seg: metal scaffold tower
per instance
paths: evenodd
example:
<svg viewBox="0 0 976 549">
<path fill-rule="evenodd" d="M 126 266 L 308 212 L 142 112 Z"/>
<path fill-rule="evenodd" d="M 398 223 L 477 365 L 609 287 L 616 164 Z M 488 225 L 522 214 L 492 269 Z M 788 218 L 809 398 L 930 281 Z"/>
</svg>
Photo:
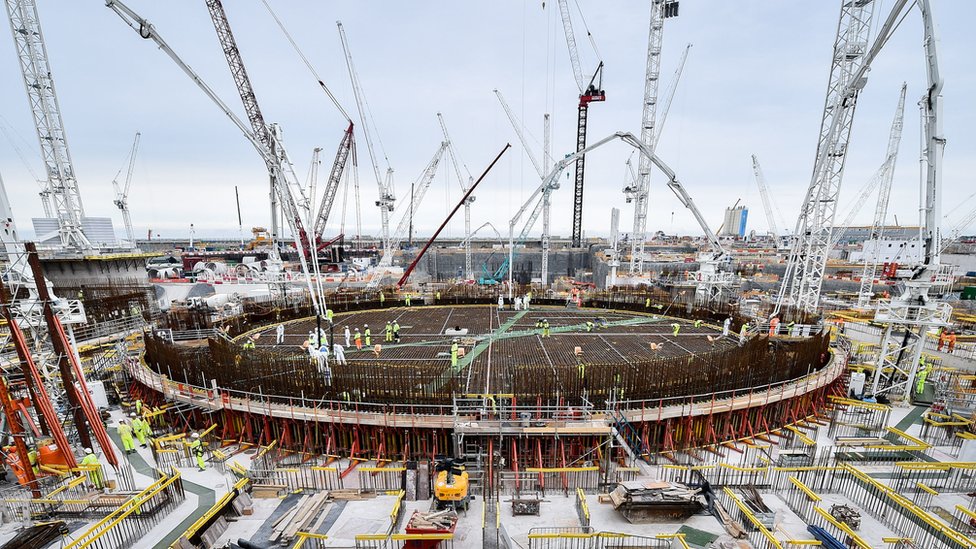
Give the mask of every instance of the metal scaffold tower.
<svg viewBox="0 0 976 549">
<path fill-rule="evenodd" d="M 797 222 L 788 265 L 782 281 L 777 309 L 785 304 L 809 311 L 815 311 L 818 305 L 831 237 L 831 232 L 843 175 L 858 94 L 866 83 L 866 72 L 872 56 L 868 55 L 869 37 L 875 2 L 869 1 L 842 2 L 838 28 L 833 48 L 832 62 L 820 129 L 813 173 Z"/>
<path fill-rule="evenodd" d="M 41 196 L 45 209 L 56 215 L 61 246 L 78 250 L 92 250 L 93 246 L 83 232 L 82 223 L 84 210 L 68 145 L 47 52 L 34 0 L 5 0 L 5 4 L 41 151 L 47 174 L 47 179 Z"/>
<path fill-rule="evenodd" d="M 903 128 L 905 98 L 908 85 L 903 83 L 894 120 L 890 131 L 885 163 L 882 168 L 883 172 L 880 181 L 876 208 L 868 240 L 873 240 L 877 243 L 874 256 L 868 259 L 865 249 L 858 298 L 858 307 L 867 309 L 873 296 L 873 285 L 879 262 L 879 252 L 880 242 L 883 236 L 895 166 Z"/>
</svg>

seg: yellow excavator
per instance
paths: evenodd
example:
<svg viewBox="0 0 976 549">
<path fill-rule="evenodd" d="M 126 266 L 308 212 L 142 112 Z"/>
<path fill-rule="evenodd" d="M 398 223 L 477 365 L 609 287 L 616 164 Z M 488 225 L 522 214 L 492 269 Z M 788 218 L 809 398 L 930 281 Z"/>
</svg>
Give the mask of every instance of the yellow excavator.
<svg viewBox="0 0 976 549">
<path fill-rule="evenodd" d="M 435 463 L 435 469 L 436 473 L 434 485 L 434 498 L 437 509 L 452 508 L 456 510 L 461 509 L 467 510 L 470 502 L 469 487 L 469 477 L 462 463 L 451 458 L 438 458 Z"/>
</svg>

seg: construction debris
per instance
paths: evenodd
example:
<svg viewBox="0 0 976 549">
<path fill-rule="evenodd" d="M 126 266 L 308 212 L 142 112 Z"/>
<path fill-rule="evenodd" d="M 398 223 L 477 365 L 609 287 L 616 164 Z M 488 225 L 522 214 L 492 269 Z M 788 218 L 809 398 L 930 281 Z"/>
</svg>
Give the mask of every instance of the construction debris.
<svg viewBox="0 0 976 549">
<path fill-rule="evenodd" d="M 743 502 L 749 509 L 759 522 L 761 524 L 770 531 L 775 530 L 776 524 L 776 514 L 765 503 L 755 487 L 750 485 L 739 489 L 744 497 Z"/>
<path fill-rule="evenodd" d="M 860 512 L 848 505 L 840 504 L 833 504 L 830 509 L 830 514 L 839 522 L 845 523 L 853 530 L 859 529 L 861 518 Z"/>
<path fill-rule="evenodd" d="M 668 481 L 630 481 L 619 484 L 610 494 L 614 506 L 630 523 L 668 522 L 681 521 L 701 511 L 707 505 L 701 490 L 680 483 Z"/>
<path fill-rule="evenodd" d="M 299 531 L 314 531 L 314 525 L 327 505 L 330 492 L 325 491 L 312 495 L 304 495 L 292 509 L 280 517 L 274 524 L 274 528 L 268 540 L 283 545 L 289 545 Z"/>
</svg>

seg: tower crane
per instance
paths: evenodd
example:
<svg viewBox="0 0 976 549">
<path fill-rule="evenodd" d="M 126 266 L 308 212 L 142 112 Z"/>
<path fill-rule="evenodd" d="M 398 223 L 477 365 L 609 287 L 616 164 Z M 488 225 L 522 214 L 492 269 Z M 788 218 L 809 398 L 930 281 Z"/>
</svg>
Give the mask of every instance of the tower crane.
<svg viewBox="0 0 976 549">
<path fill-rule="evenodd" d="M 835 216 L 858 95 L 865 85 L 871 64 L 898 25 L 898 16 L 909 0 L 897 0 L 870 47 L 868 41 L 876 2 L 868 0 L 855 2 L 842 1 L 837 33 L 834 45 L 832 63 L 818 141 L 817 151 L 810 183 L 796 224 L 788 263 L 782 281 L 773 314 L 777 314 L 784 305 L 810 312 L 817 310 L 831 239 L 831 231 Z"/>
<path fill-rule="evenodd" d="M 752 155 L 752 160 L 753 168 L 757 184 L 760 194 L 768 224 L 769 230 L 774 239 L 778 239 L 779 233 L 773 211 L 773 207 L 764 176 L 756 155 Z"/>
<path fill-rule="evenodd" d="M 580 151 L 586 147 L 588 109 L 590 102 L 602 102 L 606 100 L 606 95 L 602 87 L 602 81 L 603 61 L 599 62 L 593 74 L 588 80 L 582 71 L 578 50 L 567 0 L 557 0 L 574 76 L 579 90 L 578 119 L 576 138 L 577 142 L 576 150 Z M 576 163 L 572 236 L 572 247 L 581 247 L 585 158 L 581 156 Z"/>
<path fill-rule="evenodd" d="M 441 113 L 436 113 L 444 136 L 444 140 L 448 143 L 448 151 L 450 155 L 452 165 L 463 193 L 467 193 L 474 181 L 473 177 L 464 164 L 464 168 L 467 173 L 467 180 L 462 175 L 460 169 L 460 164 L 456 155 L 454 146 L 451 140 L 443 117 Z M 472 235 L 471 228 L 471 205 L 475 200 L 475 196 L 469 196 L 464 202 L 464 216 L 465 238 L 464 242 L 465 262 L 465 275 L 467 280 L 471 280 L 474 278 L 470 240 Z"/>
<path fill-rule="evenodd" d="M 415 185 L 408 208 L 416 209 L 422 201 L 435 175 L 444 153 L 450 144 L 446 141 L 441 143 L 438 149 Z M 392 266 L 394 256 L 407 232 L 410 221 L 410 211 L 404 211 L 394 233 L 390 236 L 390 246 L 384 253 L 379 263 L 382 268 Z M 380 279 L 374 276 L 374 280 L 378 283 Z"/>
<path fill-rule="evenodd" d="M 378 189 L 378 199 L 375 204 L 380 209 L 382 230 L 381 234 L 384 256 L 392 253 L 389 229 L 390 214 L 394 211 L 396 198 L 393 183 L 393 170 L 388 165 L 385 178 L 381 177 L 371 136 L 368 128 L 365 96 L 356 71 L 346 35 L 342 23 L 337 21 L 337 25 L 357 108 L 362 124 L 362 132 L 366 142 L 368 153 L 370 157 Z"/>
<path fill-rule="evenodd" d="M 355 165 L 355 142 L 353 132 L 354 124 L 350 120 L 341 140 L 333 163 L 313 226 L 313 232 L 317 250 L 321 250 L 325 245 L 324 234 L 338 189 L 341 183 L 346 164 L 351 154 L 354 158 L 353 162 Z"/>
<path fill-rule="evenodd" d="M 921 206 L 921 230 L 923 253 L 922 260 L 919 264 L 896 270 L 895 277 L 901 281 L 892 299 L 880 300 L 875 315 L 875 321 L 886 324 L 882 337 L 872 385 L 872 394 L 876 395 L 898 389 L 907 395 L 913 390 L 927 333 L 934 328 L 947 326 L 953 309 L 948 303 L 939 299 L 939 294 L 948 290 L 952 282 L 951 266 L 942 264 L 941 205 L 942 163 L 946 139 L 943 133 L 942 108 L 942 89 L 944 83 L 938 60 L 938 39 L 930 0 L 918 0 L 915 4 L 921 13 L 924 32 L 923 45 L 926 63 L 927 89 L 920 102 L 923 123 L 922 160 L 924 175 L 924 202 Z M 895 4 L 891 17 L 898 18 L 907 4 L 907 0 Z"/>
<path fill-rule="evenodd" d="M 118 173 L 112 181 L 112 184 L 115 195 L 114 205 L 120 209 L 128 240 L 134 248 L 137 245 L 134 237 L 131 218 L 128 206 L 128 196 L 132 180 L 136 156 L 138 149 L 141 134 L 137 131 L 129 155 L 127 172 L 124 187 L 120 187 L 118 181 Z"/>
<path fill-rule="evenodd" d="M 660 60 L 663 37 L 663 20 L 678 15 L 678 1 L 652 0 L 651 5 L 645 81 L 641 125 L 641 141 L 652 153 L 655 149 L 658 135 L 655 126 L 660 70 Z M 638 165 L 638 181 L 636 187 L 629 194 L 634 204 L 634 218 L 632 234 L 632 248 L 630 269 L 631 273 L 643 273 L 644 254 L 651 163 L 647 155 L 641 155 Z"/>
<path fill-rule="evenodd" d="M 301 212 L 291 192 L 292 187 L 301 188 L 280 143 L 280 135 L 269 127 L 261 124 L 263 117 L 251 126 L 245 124 L 193 69 L 185 63 L 159 34 L 152 24 L 118 0 L 106 0 L 106 6 L 117 14 L 124 22 L 144 39 L 150 39 L 208 96 L 243 134 L 266 163 L 276 199 L 281 205 L 284 216 L 291 226 L 300 263 L 308 291 L 313 295 L 306 254 L 308 239 L 301 217 Z M 239 91 L 247 106 L 249 118 L 260 112 L 253 97 L 253 90 L 250 98 L 245 98 L 246 88 L 238 87 Z M 224 47 L 229 61 L 232 56 L 239 58 L 237 47 L 223 40 L 232 39 L 227 26 L 221 42 L 231 47 Z M 236 81 L 246 78 L 242 64 L 230 63 Z M 263 134 L 270 146 L 266 145 L 256 130 L 264 128 Z M 322 305 L 316 300 L 312 300 L 317 313 Z M 296 180 L 289 183 L 289 178 Z M 218 28 L 219 37 L 222 31 Z"/>
<path fill-rule="evenodd" d="M 903 83 L 894 119 L 890 131 L 885 163 L 879 187 L 877 202 L 869 239 L 878 242 L 878 247 L 883 236 L 895 166 L 903 128 L 904 108 L 907 86 Z M 864 256 L 864 264 L 862 268 L 858 298 L 858 306 L 865 309 L 868 305 L 873 295 L 873 282 L 877 271 L 879 260 L 877 252 L 871 260 Z"/>
<path fill-rule="evenodd" d="M 58 222 L 58 233 L 62 246 L 84 251 L 92 250 L 93 246 L 84 233 L 82 223 L 85 213 L 69 149 L 52 73 L 40 24 L 35 0 L 4 0 L 15 44 L 15 48 L 30 106 L 43 160 L 46 168 L 47 178 L 42 196 L 45 210 L 54 213 Z"/>
</svg>

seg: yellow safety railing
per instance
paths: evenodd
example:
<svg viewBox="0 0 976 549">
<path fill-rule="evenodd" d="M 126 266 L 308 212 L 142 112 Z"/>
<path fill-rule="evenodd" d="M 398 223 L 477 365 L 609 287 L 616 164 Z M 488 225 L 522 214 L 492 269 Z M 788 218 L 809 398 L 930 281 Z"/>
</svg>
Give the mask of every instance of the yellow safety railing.
<svg viewBox="0 0 976 549">
<path fill-rule="evenodd" d="M 778 539 L 774 537 L 772 533 L 766 528 L 746 505 L 736 496 L 734 492 L 727 487 L 724 487 L 723 490 L 741 512 L 766 539 L 772 546 L 778 549 L 783 549 L 782 545 Z"/>
<path fill-rule="evenodd" d="M 789 477 L 790 482 L 803 492 L 811 501 L 818 502 L 822 500 L 822 498 L 814 492 L 801 481 L 793 476 Z"/>
<path fill-rule="evenodd" d="M 308 540 L 309 539 L 325 540 L 329 538 L 326 535 L 307 532 L 302 532 L 300 531 L 296 533 L 298 540 L 292 549 L 301 549 Z"/>
<path fill-rule="evenodd" d="M 238 495 L 241 490 L 248 484 L 249 478 L 242 478 L 235 483 L 232 490 L 225 494 L 181 535 L 181 537 L 190 538 L 199 532 L 216 514 L 220 513 L 224 510 L 227 503 Z M 179 539 L 169 546 L 172 549 L 178 549 L 180 545 Z"/>
<path fill-rule="evenodd" d="M 139 493 L 130 498 L 117 509 L 107 516 L 96 523 L 63 549 L 86 549 L 94 542 L 111 532 L 120 522 L 134 513 L 138 513 L 142 504 L 161 492 L 181 478 L 179 471 L 174 470 L 172 476 L 161 478 Z"/>
</svg>

